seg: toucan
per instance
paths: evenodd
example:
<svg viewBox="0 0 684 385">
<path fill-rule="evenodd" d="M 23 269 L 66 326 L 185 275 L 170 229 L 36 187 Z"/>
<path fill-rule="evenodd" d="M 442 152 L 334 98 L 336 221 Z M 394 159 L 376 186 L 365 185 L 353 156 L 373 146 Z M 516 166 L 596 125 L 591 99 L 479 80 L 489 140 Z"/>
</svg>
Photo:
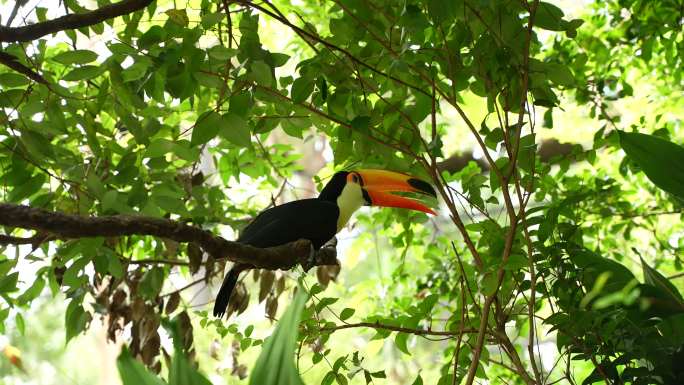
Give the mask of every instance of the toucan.
<svg viewBox="0 0 684 385">
<path fill-rule="evenodd" d="M 363 205 L 405 208 L 424 212 L 435 215 L 434 211 L 417 200 L 408 197 L 392 194 L 392 192 L 412 192 L 436 197 L 436 192 L 428 182 L 400 173 L 384 170 L 367 169 L 354 171 L 342 171 L 335 173 L 316 198 L 297 200 L 270 208 L 262 212 L 244 228 L 237 240 L 238 242 L 261 248 L 278 246 L 301 239 L 309 240 L 316 251 L 335 236 L 346 224 L 354 212 Z M 242 271 L 253 267 L 244 263 L 234 265 L 225 277 L 214 304 L 213 315 L 221 318 L 226 312 L 231 294 Z"/>
</svg>

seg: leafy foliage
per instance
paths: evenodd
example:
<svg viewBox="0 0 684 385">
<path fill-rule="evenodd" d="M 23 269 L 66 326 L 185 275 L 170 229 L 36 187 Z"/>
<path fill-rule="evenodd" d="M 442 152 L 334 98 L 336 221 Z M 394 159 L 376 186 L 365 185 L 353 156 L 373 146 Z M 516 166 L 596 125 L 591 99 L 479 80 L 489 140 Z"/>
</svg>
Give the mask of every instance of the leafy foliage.
<svg viewBox="0 0 684 385">
<path fill-rule="evenodd" d="M 133 234 L 108 237 L 57 239 L 49 233 L 4 227 L 0 242 L 0 332 L 25 334 L 25 310 L 43 300 L 65 299 L 64 334 L 67 343 L 103 319 L 109 339 L 126 339 L 118 363 L 123 383 L 209 383 L 195 368 L 195 361 L 208 373 L 213 364 L 199 348 L 210 334 L 222 347 L 215 356 L 231 356 L 231 374 L 254 383 L 382 383 L 474 383 L 476 378 L 513 383 L 675 383 L 682 380 L 684 302 L 680 291 L 682 234 L 681 211 L 684 186 L 682 159 L 681 3 L 632 0 L 595 2 L 580 20 L 554 1 L 401 1 L 265 2 L 197 0 L 186 3 L 159 1 L 115 18 L 29 41 L 3 41 L 0 74 L 0 200 L 79 215 L 132 214 L 171 219 L 231 237 L 268 204 L 312 195 L 293 188 L 299 175 L 321 187 L 334 170 L 367 167 L 402 171 L 430 181 L 440 193 L 440 217 L 395 210 L 360 212 L 343 246 L 342 267 L 323 267 L 300 280 L 303 285 L 267 340 L 272 328 L 238 323 L 262 302 L 269 319 L 277 319 L 280 296 L 292 287 L 286 273 L 256 270 L 236 288 L 228 310 L 238 324 L 210 318 L 189 292 L 223 274 L 226 262 L 212 258 L 196 244 Z M 594 137 L 554 157 L 542 158 L 543 139 L 552 133 L 581 141 L 579 132 L 590 132 Z M 447 167 L 462 143 L 474 146 L 481 160 L 456 168 Z M 572 127 L 569 106 L 587 111 L 581 127 Z M 385 342 L 384 356 L 378 360 L 364 347 Z M 162 343 L 169 333 L 174 337 L 174 356 L 168 359 Z M 70 14 L 88 13 L 76 0 L 63 2 Z M 28 12 L 39 26 L 48 19 L 46 8 Z M 167 333 L 163 327 L 172 318 L 176 324 Z M 556 349 L 539 353 L 549 342 Z"/>
</svg>

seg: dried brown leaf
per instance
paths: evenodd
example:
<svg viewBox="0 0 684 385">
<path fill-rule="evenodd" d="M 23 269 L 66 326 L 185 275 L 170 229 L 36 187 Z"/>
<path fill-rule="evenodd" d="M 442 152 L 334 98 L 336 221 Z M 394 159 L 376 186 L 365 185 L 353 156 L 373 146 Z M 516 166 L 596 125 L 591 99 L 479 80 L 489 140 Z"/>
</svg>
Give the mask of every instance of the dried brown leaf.
<svg viewBox="0 0 684 385">
<path fill-rule="evenodd" d="M 175 292 L 170 295 L 168 300 L 167 301 L 165 309 L 166 314 L 169 315 L 173 313 L 178 307 L 181 298 L 179 292 Z"/>
<path fill-rule="evenodd" d="M 156 357 L 159 355 L 161 345 L 160 344 L 160 336 L 156 333 L 147 340 L 142 348 L 141 355 L 143 361 L 148 367 L 152 367 Z"/>
<path fill-rule="evenodd" d="M 165 257 L 173 259 L 174 258 L 178 256 L 179 242 L 170 239 L 164 238 L 162 238 L 162 242 L 164 243 L 165 247 L 163 254 Z"/>
<path fill-rule="evenodd" d="M 270 270 L 262 270 L 260 281 L 259 302 L 260 303 L 269 295 L 273 287 L 274 282 L 275 278 L 275 273 Z"/>
<path fill-rule="evenodd" d="M 276 292 L 278 296 L 284 291 L 285 287 L 285 277 L 284 275 L 280 275 L 280 276 L 276 282 Z"/>
<path fill-rule="evenodd" d="M 131 306 L 131 319 L 135 322 L 139 321 L 145 316 L 146 310 L 146 306 L 143 299 L 137 296 Z"/>
<path fill-rule="evenodd" d="M 270 319 L 275 319 L 278 307 L 278 298 L 272 295 L 269 295 L 266 301 L 265 307 L 266 313 Z"/>
<path fill-rule="evenodd" d="M 177 323 L 180 330 L 181 336 L 183 339 L 183 346 L 185 351 L 188 353 L 193 343 L 193 328 L 187 311 L 182 311 L 176 318 Z"/>
<path fill-rule="evenodd" d="M 189 260 L 189 268 L 191 273 L 194 274 L 198 271 L 201 266 L 203 253 L 200 247 L 194 243 L 190 243 L 187 247 L 188 256 Z"/>
</svg>

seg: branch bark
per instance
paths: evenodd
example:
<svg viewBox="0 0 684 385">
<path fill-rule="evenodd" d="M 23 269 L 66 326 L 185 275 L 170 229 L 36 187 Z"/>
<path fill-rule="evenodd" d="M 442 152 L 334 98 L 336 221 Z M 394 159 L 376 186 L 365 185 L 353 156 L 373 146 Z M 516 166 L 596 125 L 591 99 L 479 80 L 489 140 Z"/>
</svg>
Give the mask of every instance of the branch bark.
<svg viewBox="0 0 684 385">
<path fill-rule="evenodd" d="M 47 84 L 47 81 L 39 73 L 19 62 L 17 57 L 14 56 L 5 52 L 0 51 L 0 63 L 18 72 L 39 83 L 43 84 Z"/>
<path fill-rule="evenodd" d="M 113 4 L 107 5 L 92 11 L 79 14 L 70 14 L 55 19 L 19 27 L 12 27 L 0 26 L 0 42 L 28 42 L 49 34 L 70 29 L 75 29 L 94 25 L 109 19 L 135 12 L 151 4 L 153 0 L 125 0 Z"/>
<path fill-rule="evenodd" d="M 195 242 L 215 259 L 227 259 L 237 263 L 243 263 L 259 268 L 274 270 L 288 270 L 299 264 L 306 270 L 319 265 L 337 265 L 336 250 L 332 247 L 325 247 L 312 254 L 311 242 L 303 239 L 279 246 L 268 248 L 257 248 L 237 242 L 229 241 L 206 230 L 167 219 L 141 216 L 123 215 L 96 217 L 87 217 L 56 212 L 20 205 L 0 203 L 0 225 L 37 231 L 50 234 L 50 239 L 72 239 L 92 237 L 107 237 L 136 235 L 161 237 L 181 242 Z M 26 239 L 14 237 L 23 244 Z M 6 241 L 12 239 L 7 236 L 3 236 Z"/>
</svg>

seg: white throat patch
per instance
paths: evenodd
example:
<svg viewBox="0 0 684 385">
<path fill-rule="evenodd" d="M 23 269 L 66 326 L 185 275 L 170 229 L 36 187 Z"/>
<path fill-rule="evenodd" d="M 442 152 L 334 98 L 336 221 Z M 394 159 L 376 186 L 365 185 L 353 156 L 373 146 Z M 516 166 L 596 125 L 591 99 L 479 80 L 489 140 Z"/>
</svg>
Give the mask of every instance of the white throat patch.
<svg viewBox="0 0 684 385">
<path fill-rule="evenodd" d="M 337 232 L 339 232 L 347 223 L 353 213 L 366 203 L 364 199 L 362 190 L 360 185 L 356 183 L 347 183 L 340 194 L 337 199 L 337 203 L 340 212 L 337 224 Z"/>
</svg>

